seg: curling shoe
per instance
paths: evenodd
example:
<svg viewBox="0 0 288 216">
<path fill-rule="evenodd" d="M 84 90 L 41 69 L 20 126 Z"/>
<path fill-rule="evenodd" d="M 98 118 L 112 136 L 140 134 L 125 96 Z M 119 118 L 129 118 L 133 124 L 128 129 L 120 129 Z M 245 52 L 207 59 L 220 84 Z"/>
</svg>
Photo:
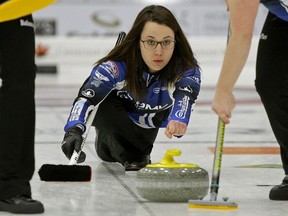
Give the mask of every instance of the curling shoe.
<svg viewBox="0 0 288 216">
<path fill-rule="evenodd" d="M 9 199 L 0 200 L 0 213 L 1 211 L 8 212 L 18 214 L 36 214 L 43 213 L 44 211 L 44 207 L 42 203 L 36 200 L 34 200 L 26 196 L 19 196 L 19 195 Z"/>
<path fill-rule="evenodd" d="M 269 199 L 272 200 L 288 200 L 288 177 L 285 177 L 282 182 L 282 184 L 274 186 L 270 191 L 269 195 Z"/>
<path fill-rule="evenodd" d="M 146 155 L 141 159 L 143 160 L 137 161 L 128 161 L 124 162 L 125 171 L 137 171 L 143 168 L 148 164 L 151 164 L 150 155 Z"/>
</svg>

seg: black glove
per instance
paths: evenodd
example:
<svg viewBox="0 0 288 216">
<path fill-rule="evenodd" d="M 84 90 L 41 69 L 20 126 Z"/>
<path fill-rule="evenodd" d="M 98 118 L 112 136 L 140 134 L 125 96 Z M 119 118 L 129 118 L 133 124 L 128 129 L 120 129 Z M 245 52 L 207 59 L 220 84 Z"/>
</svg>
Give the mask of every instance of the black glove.
<svg viewBox="0 0 288 216">
<path fill-rule="evenodd" d="M 83 141 L 83 137 L 82 136 L 83 132 L 80 127 L 74 126 L 70 128 L 69 128 L 67 132 L 65 133 L 61 146 L 63 152 L 70 161 L 70 159 L 74 150 L 78 153 L 81 149 L 81 146 Z M 81 163 L 85 161 L 86 157 L 86 154 L 82 151 L 81 151 L 77 163 Z"/>
</svg>

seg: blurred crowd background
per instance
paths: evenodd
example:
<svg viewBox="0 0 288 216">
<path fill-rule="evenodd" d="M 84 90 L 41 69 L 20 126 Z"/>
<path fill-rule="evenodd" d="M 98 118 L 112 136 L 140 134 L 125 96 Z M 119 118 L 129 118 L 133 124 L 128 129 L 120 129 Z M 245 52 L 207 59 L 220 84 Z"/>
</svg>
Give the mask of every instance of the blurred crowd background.
<svg viewBox="0 0 288 216">
<path fill-rule="evenodd" d="M 146 6 L 152 4 L 159 4 L 165 6 L 171 10 L 178 20 L 190 43 L 193 50 L 201 65 L 203 72 L 203 84 L 214 85 L 219 72 L 226 46 L 228 26 L 228 14 L 225 0 L 58 0 L 57 2 L 45 8 L 34 13 L 35 29 L 36 33 L 37 53 L 36 61 L 39 67 L 38 73 L 67 73 L 67 65 L 71 74 L 71 66 L 75 69 L 74 76 L 70 79 L 71 83 L 83 80 L 76 74 L 86 72 L 85 77 L 90 71 L 91 65 L 104 55 L 111 50 L 115 43 L 117 36 L 120 31 L 129 31 L 136 16 L 141 9 Z M 261 5 L 258 14 L 254 31 L 254 38 L 249 57 L 246 65 L 237 85 L 253 85 L 255 66 L 255 59 L 258 40 L 264 19 L 268 11 Z"/>
<path fill-rule="evenodd" d="M 121 31 L 128 31 L 138 12 L 145 6 L 151 4 L 158 4 L 166 6 L 172 11 L 179 21 L 186 34 L 197 36 L 214 36 L 225 35 L 227 32 L 227 10 L 225 0 L 58 0 L 56 3 L 44 9 L 39 11 L 34 14 L 37 35 L 62 36 L 87 36 L 114 35 Z M 259 17 L 266 16 L 266 11 L 264 7 L 259 12 Z M 255 34 L 259 33 L 261 25 L 256 25 Z"/>
</svg>

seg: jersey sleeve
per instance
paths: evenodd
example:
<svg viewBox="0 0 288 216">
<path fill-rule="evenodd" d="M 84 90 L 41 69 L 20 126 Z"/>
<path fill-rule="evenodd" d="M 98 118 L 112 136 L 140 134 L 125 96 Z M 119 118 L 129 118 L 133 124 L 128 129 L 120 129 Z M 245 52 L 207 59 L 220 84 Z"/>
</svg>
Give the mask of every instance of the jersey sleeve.
<svg viewBox="0 0 288 216">
<path fill-rule="evenodd" d="M 67 131 L 71 127 L 76 125 L 80 125 L 84 132 L 86 128 L 85 124 L 90 112 L 94 107 L 99 105 L 113 89 L 120 89 L 123 87 L 125 76 L 125 65 L 118 62 L 108 61 L 94 67 L 91 72 L 89 77 L 85 81 L 79 90 L 78 95 L 74 102 L 71 110 L 66 124 L 63 131 Z"/>
<path fill-rule="evenodd" d="M 200 71 L 197 67 L 196 69 L 191 69 L 185 72 L 181 78 L 177 81 L 175 85 L 175 89 L 173 93 L 174 103 L 170 116 L 169 120 L 176 120 L 184 123 L 188 125 L 190 118 L 191 113 L 193 110 L 193 106 L 199 94 L 200 90 L 201 80 Z"/>
</svg>

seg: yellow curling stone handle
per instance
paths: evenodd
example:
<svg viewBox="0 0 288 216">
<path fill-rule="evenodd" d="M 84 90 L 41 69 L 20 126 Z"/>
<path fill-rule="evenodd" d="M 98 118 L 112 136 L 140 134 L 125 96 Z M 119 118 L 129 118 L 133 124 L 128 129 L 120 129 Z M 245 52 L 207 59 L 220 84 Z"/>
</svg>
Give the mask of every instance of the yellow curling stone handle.
<svg viewBox="0 0 288 216">
<path fill-rule="evenodd" d="M 146 167 L 153 168 L 195 168 L 199 167 L 198 165 L 194 164 L 181 164 L 177 163 L 174 159 L 174 156 L 180 156 L 181 154 L 181 150 L 175 149 L 171 149 L 167 150 L 163 158 L 159 163 L 155 163 L 146 165 Z"/>
</svg>

